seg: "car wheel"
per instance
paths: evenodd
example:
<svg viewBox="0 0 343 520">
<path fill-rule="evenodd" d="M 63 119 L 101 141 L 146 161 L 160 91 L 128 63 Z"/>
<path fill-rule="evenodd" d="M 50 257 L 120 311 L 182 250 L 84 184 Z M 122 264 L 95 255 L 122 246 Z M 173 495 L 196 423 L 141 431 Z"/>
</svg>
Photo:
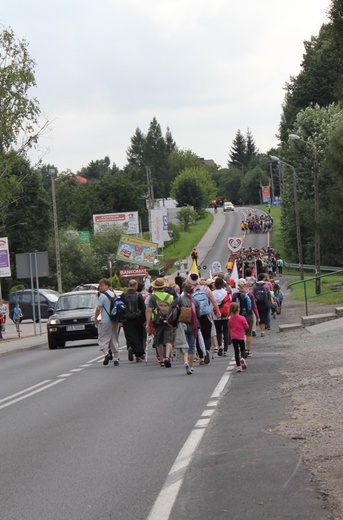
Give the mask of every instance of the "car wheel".
<svg viewBox="0 0 343 520">
<path fill-rule="evenodd" d="M 50 350 L 58 349 L 57 348 L 58 346 L 56 340 L 53 336 L 49 335 L 48 336 L 48 346 Z"/>
</svg>

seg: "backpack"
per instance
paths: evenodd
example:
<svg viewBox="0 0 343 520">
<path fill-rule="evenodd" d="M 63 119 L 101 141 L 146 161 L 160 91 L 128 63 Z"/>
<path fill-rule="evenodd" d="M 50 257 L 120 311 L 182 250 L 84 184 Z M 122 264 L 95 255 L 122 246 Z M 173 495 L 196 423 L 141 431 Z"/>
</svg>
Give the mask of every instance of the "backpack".
<svg viewBox="0 0 343 520">
<path fill-rule="evenodd" d="M 268 304 L 270 302 L 269 301 L 266 288 L 265 288 L 264 284 L 255 284 L 253 288 L 253 293 L 255 298 L 257 302 L 264 304 Z"/>
<path fill-rule="evenodd" d="M 208 297 L 203 287 L 199 287 L 193 291 L 193 297 L 199 304 L 199 315 L 201 316 L 205 315 L 210 314 L 211 310 L 211 309 Z"/>
<path fill-rule="evenodd" d="M 169 309 L 167 315 L 165 319 L 167 324 L 172 328 L 176 328 L 179 319 L 181 307 L 180 303 L 179 298 L 175 299 L 174 300 L 169 307 Z"/>
<path fill-rule="evenodd" d="M 237 301 L 240 307 L 240 315 L 245 316 L 251 314 L 252 306 L 252 304 L 251 299 L 247 293 L 237 293 Z"/>
<path fill-rule="evenodd" d="M 159 324 L 166 321 L 167 316 L 170 308 L 170 304 L 168 300 L 169 300 L 170 294 L 166 293 L 165 297 L 162 299 L 158 297 L 156 293 L 154 295 L 155 297 L 157 306 L 154 312 L 154 317 L 153 322 L 154 320 L 155 324 Z"/>
<path fill-rule="evenodd" d="M 224 298 L 220 304 L 219 303 L 219 307 L 220 313 L 222 318 L 225 318 L 229 316 L 229 310 L 231 302 L 231 297 L 229 293 L 224 297 Z"/>
<path fill-rule="evenodd" d="M 126 318 L 129 319 L 134 319 L 142 316 L 142 314 L 138 307 L 138 294 L 136 293 L 126 293 L 124 299 L 125 297 L 126 308 L 127 306 L 127 311 Z"/>
<path fill-rule="evenodd" d="M 126 320 L 127 310 L 127 309 L 123 301 L 119 299 L 116 295 L 112 297 L 106 292 L 102 294 L 104 294 L 107 296 L 111 303 L 110 304 L 110 312 L 108 313 L 104 306 L 104 308 L 106 312 L 109 316 L 111 322 L 117 323 L 122 322 Z"/>
</svg>

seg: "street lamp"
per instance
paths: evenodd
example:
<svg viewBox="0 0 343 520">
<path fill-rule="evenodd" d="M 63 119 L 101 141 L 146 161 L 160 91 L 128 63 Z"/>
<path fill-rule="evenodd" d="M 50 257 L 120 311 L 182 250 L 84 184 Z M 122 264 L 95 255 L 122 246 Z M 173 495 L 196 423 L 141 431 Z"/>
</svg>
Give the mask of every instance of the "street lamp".
<svg viewBox="0 0 343 520">
<path fill-rule="evenodd" d="M 293 175 L 293 186 L 294 202 L 295 214 L 296 228 L 297 242 L 298 258 L 300 275 L 300 279 L 304 280 L 303 258 L 302 251 L 301 231 L 300 226 L 300 219 L 298 198 L 297 181 L 297 177 L 295 169 L 292 165 L 280 160 L 277 156 L 269 156 L 271 160 L 288 167 L 292 169 Z"/>
<path fill-rule="evenodd" d="M 58 287 L 58 292 L 62 293 L 62 288 L 61 265 L 60 259 L 59 236 L 58 230 L 57 211 L 56 199 L 55 188 L 55 183 L 54 185 L 55 180 L 56 168 L 52 168 L 48 170 L 51 177 L 52 185 L 52 194 L 53 210 L 54 230 L 55 244 L 56 266 L 57 281 Z"/>
<path fill-rule="evenodd" d="M 321 292 L 320 270 L 320 231 L 319 208 L 319 187 L 318 164 L 318 157 L 317 148 L 315 144 L 309 141 L 304 140 L 299 136 L 295 134 L 290 134 L 289 137 L 290 140 L 296 140 L 301 142 L 313 148 L 313 165 L 314 187 L 314 216 L 315 250 L 314 254 L 315 258 L 315 272 L 316 278 L 315 287 L 315 291 L 318 296 Z"/>
</svg>

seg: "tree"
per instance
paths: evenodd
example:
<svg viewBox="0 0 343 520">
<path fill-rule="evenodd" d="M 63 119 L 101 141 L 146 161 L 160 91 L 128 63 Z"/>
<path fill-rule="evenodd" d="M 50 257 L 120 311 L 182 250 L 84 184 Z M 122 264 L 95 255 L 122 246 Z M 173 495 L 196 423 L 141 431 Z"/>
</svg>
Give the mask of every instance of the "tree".
<svg viewBox="0 0 343 520">
<path fill-rule="evenodd" d="M 268 185 L 269 181 L 269 177 L 263 169 L 259 167 L 256 168 L 247 172 L 242 180 L 240 189 L 238 195 L 245 203 L 258 204 L 260 201 L 261 185 Z"/>
<path fill-rule="evenodd" d="M 245 165 L 246 157 L 246 140 L 240 130 L 238 130 L 232 144 L 230 154 L 229 156 L 230 160 L 227 165 L 230 166 L 230 164 L 235 165 L 239 164 L 243 166 Z"/>
<path fill-rule="evenodd" d="M 216 195 L 216 187 L 205 167 L 193 168 L 186 168 L 177 176 L 172 184 L 171 194 L 177 201 L 179 207 L 188 205 L 193 206 L 196 211 L 200 212 L 209 205 L 211 201 Z"/>
<path fill-rule="evenodd" d="M 249 166 L 253 158 L 258 154 L 258 150 L 255 143 L 254 139 L 249 129 L 247 130 L 246 139 L 246 144 L 245 157 L 246 165 Z"/>
<path fill-rule="evenodd" d="M 145 137 L 141 130 L 137 127 L 135 134 L 131 137 L 131 146 L 127 150 L 126 155 L 127 153 L 128 164 L 136 166 L 140 168 L 145 167 L 144 148 L 145 142 Z"/>
<path fill-rule="evenodd" d="M 104 159 L 93 161 L 90 162 L 87 167 L 83 167 L 80 171 L 79 174 L 89 180 L 94 179 L 100 179 L 106 175 L 111 173 L 110 159 L 107 155 Z"/>
<path fill-rule="evenodd" d="M 0 34 L 0 110 L 1 114 L 0 123 L 0 149 L 2 153 L 19 144 L 19 140 L 23 137 L 24 141 L 20 145 L 26 149 L 34 144 L 37 140 L 38 134 L 37 129 L 40 110 L 38 101 L 34 98 L 29 97 L 29 91 L 36 86 L 34 73 L 35 67 L 35 63 L 28 53 L 28 47 L 25 40 L 17 40 L 11 28 L 4 28 Z"/>
<path fill-rule="evenodd" d="M 198 213 L 189 206 L 187 206 L 182 208 L 177 212 L 177 219 L 184 232 L 187 232 L 189 228 L 190 224 L 191 224 L 195 223 L 198 217 Z"/>
</svg>

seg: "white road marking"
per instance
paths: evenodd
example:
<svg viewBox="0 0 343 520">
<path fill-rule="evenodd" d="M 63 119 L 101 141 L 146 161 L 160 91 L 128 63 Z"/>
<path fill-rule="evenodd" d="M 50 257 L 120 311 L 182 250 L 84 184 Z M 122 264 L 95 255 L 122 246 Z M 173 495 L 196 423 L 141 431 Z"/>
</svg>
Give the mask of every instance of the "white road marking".
<svg viewBox="0 0 343 520">
<path fill-rule="evenodd" d="M 38 393 L 51 387 L 65 380 L 63 379 L 58 379 L 58 380 L 51 382 L 48 384 L 29 393 L 0 406 L 0 410 L 4 408 L 14 404 L 20 401 Z"/>
<path fill-rule="evenodd" d="M 46 384 L 50 382 L 52 380 L 46 380 L 39 383 L 21 391 L 11 395 L 7 397 L 0 400 L 0 403 L 7 401 L 25 393 L 38 387 Z"/>
<path fill-rule="evenodd" d="M 76 369 L 71 369 L 69 372 L 73 373 L 78 372 L 80 372 L 84 370 L 83 368 L 74 368 Z"/>
<path fill-rule="evenodd" d="M 210 406 L 214 408 L 204 410 L 201 416 L 206 418 L 200 418 L 195 425 L 188 438 L 179 453 L 153 506 L 146 520 L 168 520 L 172 509 L 184 479 L 185 473 L 204 435 L 206 428 L 209 424 L 212 416 L 218 403 L 219 398 L 231 376 L 231 370 L 224 373 L 211 396 L 211 400 L 207 403 L 206 407 Z"/>
<path fill-rule="evenodd" d="M 63 378 L 69 377 L 74 374 L 71 373 L 66 373 L 62 374 L 56 377 Z"/>
</svg>

